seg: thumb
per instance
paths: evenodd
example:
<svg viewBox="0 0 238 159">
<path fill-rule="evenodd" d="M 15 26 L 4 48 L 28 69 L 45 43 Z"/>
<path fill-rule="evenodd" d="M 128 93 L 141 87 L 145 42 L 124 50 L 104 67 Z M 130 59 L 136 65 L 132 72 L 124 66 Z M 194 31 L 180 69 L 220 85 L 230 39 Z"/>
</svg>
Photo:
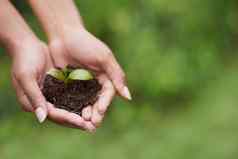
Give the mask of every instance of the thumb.
<svg viewBox="0 0 238 159">
<path fill-rule="evenodd" d="M 113 84 L 117 91 L 120 95 L 128 100 L 131 100 L 132 98 L 129 90 L 127 85 L 126 84 L 126 79 L 125 74 L 121 67 L 120 66 L 117 62 L 114 56 L 112 54 L 110 57 L 105 60 L 104 61 L 102 65 L 104 70 L 110 79 L 112 80 Z"/>
<path fill-rule="evenodd" d="M 19 76 L 22 77 L 18 79 L 20 84 L 24 91 L 24 92 L 30 101 L 34 109 L 35 114 L 37 118 L 40 123 L 44 122 L 44 121 L 47 117 L 48 111 L 47 113 L 47 108 L 46 101 L 41 91 L 36 79 L 35 78 L 28 75 L 23 75 L 25 76 Z"/>
</svg>

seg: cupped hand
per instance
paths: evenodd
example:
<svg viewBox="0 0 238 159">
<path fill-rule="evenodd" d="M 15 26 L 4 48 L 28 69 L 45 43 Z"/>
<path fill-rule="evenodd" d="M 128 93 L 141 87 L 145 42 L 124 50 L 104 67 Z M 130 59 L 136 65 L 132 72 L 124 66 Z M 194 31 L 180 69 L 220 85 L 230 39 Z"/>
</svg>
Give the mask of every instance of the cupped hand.
<svg viewBox="0 0 238 159">
<path fill-rule="evenodd" d="M 83 109 L 82 117 L 86 120 L 91 121 L 95 126 L 99 126 L 103 118 L 105 113 L 113 98 L 116 92 L 116 91 L 125 98 L 130 100 L 131 96 L 125 81 L 125 74 L 113 55 L 112 51 L 101 41 L 95 37 L 82 27 L 78 29 L 70 29 L 61 34 L 60 36 L 50 40 L 49 47 L 52 60 L 55 66 L 63 68 L 68 65 L 79 66 L 89 69 L 95 72 L 99 81 L 103 87 L 99 98 L 97 102 L 93 106 L 89 106 Z"/>
<path fill-rule="evenodd" d="M 43 43 L 30 39 L 32 40 L 23 41 L 19 44 L 12 47 L 9 47 L 8 51 L 12 57 L 12 79 L 13 85 L 16 91 L 18 99 L 22 105 L 23 110 L 28 111 L 36 111 L 36 115 L 41 123 L 47 116 L 47 104 L 41 92 L 40 87 L 40 83 L 47 69 L 51 66 L 51 62 L 47 55 L 47 49 Z"/>
<path fill-rule="evenodd" d="M 23 110 L 29 112 L 34 112 L 38 118 L 39 122 L 43 122 L 47 117 L 56 123 L 70 127 L 78 128 L 92 132 L 96 129 L 91 122 L 86 121 L 81 117 L 75 114 L 56 108 L 51 104 L 46 101 L 41 91 L 42 84 L 45 74 L 49 69 L 53 67 L 49 53 L 48 48 L 45 44 L 39 41 L 35 40 L 30 40 L 26 41 L 22 41 L 21 44 L 17 45 L 13 47 L 9 47 L 8 51 L 9 51 L 13 61 L 12 66 L 12 79 L 13 85 L 16 91 L 17 97 L 21 105 Z"/>
</svg>

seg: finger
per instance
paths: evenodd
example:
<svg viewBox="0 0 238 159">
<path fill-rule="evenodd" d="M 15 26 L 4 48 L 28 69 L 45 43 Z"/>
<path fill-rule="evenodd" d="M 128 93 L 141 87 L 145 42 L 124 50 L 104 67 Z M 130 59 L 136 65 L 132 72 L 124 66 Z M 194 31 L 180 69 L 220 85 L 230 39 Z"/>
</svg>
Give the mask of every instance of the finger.
<svg viewBox="0 0 238 159">
<path fill-rule="evenodd" d="M 112 83 L 107 77 L 103 75 L 104 76 L 99 77 L 99 81 L 102 85 L 102 90 L 100 96 L 98 100 L 95 104 L 98 112 L 100 113 L 98 114 L 104 114 L 112 101 L 112 100 L 115 95 L 115 93 L 116 93 Z"/>
<path fill-rule="evenodd" d="M 51 104 L 49 102 L 48 106 L 49 118 L 55 122 L 62 125 L 71 125 L 69 126 L 74 127 L 82 130 L 86 130 L 90 132 L 94 132 L 95 131 L 95 127 L 89 122 L 84 121 L 84 119 L 78 115 L 73 113 L 71 113 L 65 110 L 56 108 Z"/>
<path fill-rule="evenodd" d="M 86 125 L 88 125 L 88 127 L 94 127 L 89 129 L 93 129 L 93 131 L 85 130 L 79 127 L 74 125 L 75 124 L 67 123 L 59 123 L 56 121 L 50 119 L 51 121 L 59 125 L 64 126 L 70 128 L 79 129 L 83 131 L 86 131 L 93 134 L 94 133 L 96 132 L 96 128 L 91 124 L 93 123 L 87 122 L 86 121 Z"/>
<path fill-rule="evenodd" d="M 89 121 L 91 119 L 92 113 L 92 106 L 88 106 L 82 110 L 82 117 L 85 119 L 83 120 Z"/>
<path fill-rule="evenodd" d="M 105 113 L 109 106 L 115 94 L 115 90 L 110 80 L 108 80 L 105 76 L 101 76 L 101 79 L 100 77 L 99 81 L 103 86 L 100 96 L 97 102 L 94 104 L 92 118 L 91 120 L 94 125 L 98 127 L 101 123 L 105 114 Z"/>
<path fill-rule="evenodd" d="M 87 129 L 85 128 L 85 124 L 82 118 L 77 116 L 77 118 L 74 113 L 69 113 L 68 111 L 61 109 L 55 108 L 50 104 L 48 104 L 48 111 L 49 115 L 48 113 L 50 119 L 60 124 L 71 124 L 78 127 L 79 128 L 83 130 Z"/>
<path fill-rule="evenodd" d="M 121 96 L 129 100 L 131 100 L 132 99 L 131 94 L 127 86 L 126 87 L 125 74 L 124 72 L 120 66 L 117 62 L 114 56 L 112 55 L 111 55 L 104 61 L 102 65 L 104 70 L 105 70 L 108 76 L 109 76 L 113 83 L 116 89 Z"/>
<path fill-rule="evenodd" d="M 92 123 L 95 127 L 99 127 L 103 120 L 104 116 L 104 113 L 103 115 L 98 112 L 96 107 L 93 107 L 92 117 L 91 121 Z"/>
<path fill-rule="evenodd" d="M 31 104 L 28 99 L 24 93 L 22 89 L 15 78 L 12 78 L 12 80 L 13 86 L 16 92 L 16 95 L 18 100 L 21 105 L 21 107 L 24 111 L 29 112 L 33 112 L 33 108 L 32 108 Z"/>
<path fill-rule="evenodd" d="M 45 99 L 40 89 L 36 79 L 35 78 L 30 76 L 31 75 L 24 75 L 26 76 L 21 76 L 18 78 L 16 79 L 18 80 L 20 85 L 23 89 L 25 94 L 28 98 L 30 102 L 34 109 L 36 116 L 40 123 L 44 122 L 47 116 L 47 108 Z"/>
</svg>

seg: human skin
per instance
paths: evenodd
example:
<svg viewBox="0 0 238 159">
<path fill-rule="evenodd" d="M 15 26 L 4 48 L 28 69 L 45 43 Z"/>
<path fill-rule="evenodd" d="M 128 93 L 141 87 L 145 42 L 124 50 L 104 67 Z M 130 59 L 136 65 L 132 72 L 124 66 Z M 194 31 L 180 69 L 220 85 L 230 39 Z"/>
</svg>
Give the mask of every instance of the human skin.
<svg viewBox="0 0 238 159">
<path fill-rule="evenodd" d="M 20 103 L 23 110 L 29 112 L 34 112 L 38 118 L 39 122 L 43 122 L 48 115 L 48 118 L 57 123 L 70 127 L 78 128 L 92 132 L 95 131 L 95 126 L 90 122 L 85 120 L 81 117 L 73 113 L 70 113 L 64 110 L 61 110 L 56 108 L 46 101 L 44 97 L 41 92 L 40 88 L 45 74 L 50 68 L 54 67 L 49 53 L 49 49 L 46 44 L 45 44 L 38 39 L 24 21 L 24 20 L 13 6 L 8 0 L 0 0 L 0 22 L 1 26 L 0 33 L 0 42 L 6 49 L 12 60 L 12 76 L 11 76 L 13 85 L 16 91 L 17 97 Z"/>
<path fill-rule="evenodd" d="M 17 88 L 16 91 L 20 101 L 22 101 L 22 98 L 28 98 L 31 103 L 35 108 L 39 107 L 40 111 L 47 111 L 46 102 L 40 93 L 40 89 L 38 85 L 38 81 L 41 75 L 46 69 L 47 62 L 46 51 L 42 46 L 38 40 L 30 30 L 22 18 L 9 1 L 5 0 L 1 0 L 0 3 L 0 21 L 1 25 L 0 34 L 0 40 L 3 45 L 7 50 L 8 54 L 12 57 L 12 79 L 14 87 Z M 32 107 L 24 106 L 23 109 L 30 111 L 34 110 Z M 42 117 L 38 117 L 40 121 L 44 119 L 46 115 Z"/>
<path fill-rule="evenodd" d="M 111 102 L 116 92 L 116 91 L 123 97 L 130 100 L 131 96 L 128 88 L 126 84 L 125 76 L 124 72 L 118 63 L 109 47 L 86 30 L 82 22 L 82 20 L 72 0 L 28 0 L 28 1 L 39 20 L 41 24 L 47 35 L 49 43 L 48 45 L 51 57 L 53 62 L 55 66 L 60 67 L 64 67 L 69 64 L 76 66 L 81 66 L 86 68 L 92 70 L 97 73 L 97 77 L 103 86 L 103 90 L 98 101 L 92 106 L 89 106 L 84 109 L 82 115 L 85 120 L 90 121 L 94 124 L 94 126 L 98 127 L 102 121 L 107 109 Z"/>
</svg>

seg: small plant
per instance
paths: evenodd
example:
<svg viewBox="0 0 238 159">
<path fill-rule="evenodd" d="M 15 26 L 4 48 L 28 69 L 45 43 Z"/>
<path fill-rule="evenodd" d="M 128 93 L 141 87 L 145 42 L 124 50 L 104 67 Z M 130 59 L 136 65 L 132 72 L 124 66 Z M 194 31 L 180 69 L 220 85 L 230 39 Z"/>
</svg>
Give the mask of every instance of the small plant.
<svg viewBox="0 0 238 159">
<path fill-rule="evenodd" d="M 66 68 L 60 69 L 52 69 L 47 72 L 46 77 L 44 81 L 42 92 L 48 102 L 52 103 L 55 107 L 62 109 L 81 115 L 81 112 L 83 108 L 89 105 L 93 105 L 95 103 L 98 98 L 99 91 L 100 91 L 102 87 L 96 78 L 94 78 L 92 73 L 91 73 L 87 70 L 79 68 L 73 69 L 75 68 L 67 67 Z"/>
<path fill-rule="evenodd" d="M 61 70 L 57 69 L 54 68 L 48 71 L 47 74 L 52 76 L 59 80 L 64 81 L 66 84 L 70 82 L 70 81 L 77 80 L 83 80 L 83 81 L 87 80 L 91 80 L 93 79 L 93 75 L 88 71 L 84 69 L 76 69 L 74 70 L 70 68 L 67 67 Z"/>
</svg>

